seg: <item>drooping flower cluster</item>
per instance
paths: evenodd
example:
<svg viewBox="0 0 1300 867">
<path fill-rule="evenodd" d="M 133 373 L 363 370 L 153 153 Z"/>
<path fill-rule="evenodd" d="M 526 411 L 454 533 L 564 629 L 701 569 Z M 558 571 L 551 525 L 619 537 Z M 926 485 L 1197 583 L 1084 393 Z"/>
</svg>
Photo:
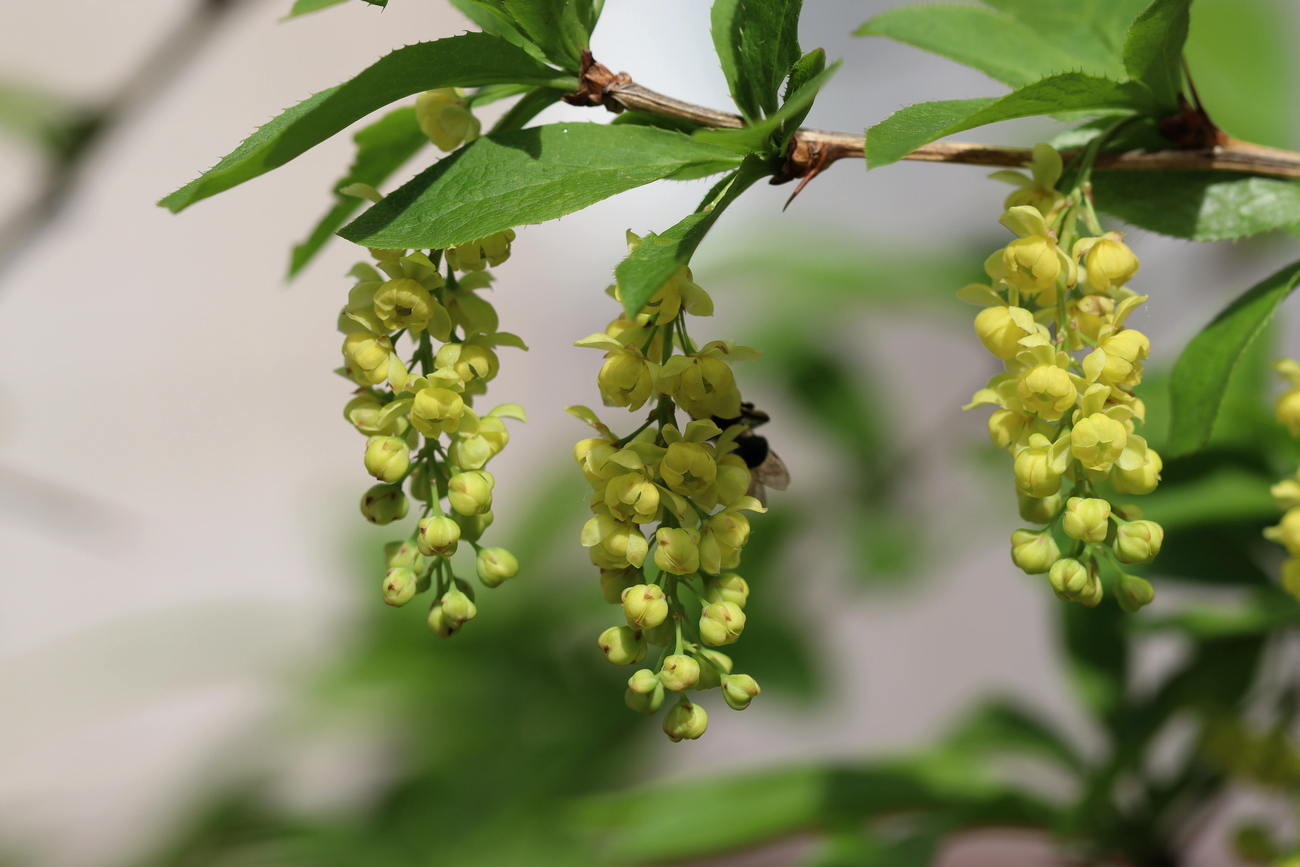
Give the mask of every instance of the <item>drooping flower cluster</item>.
<svg viewBox="0 0 1300 867">
<path fill-rule="evenodd" d="M 361 513 L 374 524 L 387 524 L 406 517 L 409 507 L 408 495 L 423 506 L 413 533 L 388 545 L 382 592 L 385 603 L 402 606 L 419 593 L 433 589 L 428 624 L 437 635 L 451 636 L 476 615 L 473 587 L 454 573 L 451 558 L 463 541 L 476 550 L 476 571 L 482 585 L 494 588 L 517 573 L 516 557 L 503 548 L 481 546 L 479 540 L 492 521 L 494 477 L 485 467 L 508 443 L 507 419 L 525 420 L 524 410 L 517 404 L 502 404 L 481 415 L 472 406 L 499 370 L 499 347 L 526 348 L 518 336 L 498 330 L 498 314 L 480 294 L 492 281 L 486 267 L 507 260 L 513 233 L 509 231 L 442 251 L 372 251 L 376 265 L 358 264 L 350 273 L 356 280 L 339 319 L 344 365 L 339 372 L 359 386 L 343 411 L 345 417 L 366 439 L 364 467 L 377 481 L 361 498 Z"/>
<path fill-rule="evenodd" d="M 1012 561 L 1029 574 L 1046 574 L 1057 597 L 1095 607 L 1103 597 L 1103 575 L 1113 574 L 1117 600 L 1128 611 L 1150 602 L 1154 591 L 1146 580 L 1123 572 L 1123 564 L 1147 564 L 1158 554 L 1164 530 L 1129 506 L 1113 509 L 1109 494 L 1131 495 L 1151 493 L 1159 483 L 1162 459 L 1136 431 L 1146 410 L 1132 390 L 1140 383 L 1149 348 L 1148 337 L 1125 324 L 1132 313 L 1148 299 L 1126 287 L 1140 263 L 1118 233 L 1102 231 L 1085 190 L 1077 188 L 1064 195 L 1055 188 L 1062 174 L 1061 156 L 1047 145 L 1036 146 L 1031 178 L 1015 172 L 999 172 L 994 176 L 1017 184 L 1000 222 L 1017 237 L 984 262 L 991 283 L 966 286 L 958 295 L 983 307 L 973 323 L 980 341 L 1006 368 L 977 393 L 967 408 L 985 404 L 997 407 L 987 422 L 992 441 L 1011 455 L 1021 518 L 1040 527 L 1012 533 Z"/>
<path fill-rule="evenodd" d="M 1272 486 L 1271 491 L 1278 508 L 1285 511 L 1280 523 L 1265 530 L 1265 537 L 1284 546 L 1290 556 L 1283 564 L 1281 578 L 1283 589 L 1300 600 L 1300 471 L 1294 477 L 1283 480 Z M 1275 404 L 1275 415 L 1293 437 L 1300 437 L 1300 364 L 1291 359 L 1279 359 L 1273 366 L 1289 383 L 1289 388 L 1280 395 Z"/>
<path fill-rule="evenodd" d="M 592 517 L 583 527 L 580 538 L 600 572 L 601 590 L 607 602 L 621 606 L 625 622 L 605 629 L 597 645 L 611 663 L 633 666 L 655 653 L 653 665 L 639 668 L 629 678 L 624 700 L 631 709 L 648 714 L 659 711 L 670 691 L 681 694 L 664 718 L 663 730 L 674 741 L 701 737 L 707 726 L 707 712 L 685 692 L 720 688 L 729 707 L 743 710 L 760 691 L 753 677 L 733 671 L 732 658 L 716 649 L 737 641 L 745 626 L 749 585 L 736 571 L 751 529 L 745 513 L 766 511 L 751 493 L 751 469 L 737 452 L 737 440 L 749 433 L 730 362 L 755 357 L 755 351 L 719 340 L 697 347 L 688 335 L 685 314 L 708 316 L 713 303 L 685 266 L 657 292 L 636 318 L 618 317 L 604 331 L 579 340 L 577 345 L 601 350 L 606 357 L 596 380 L 604 405 L 636 411 L 654 400 L 646 422 L 629 435 L 619 437 L 588 407 L 571 407 L 570 412 L 595 428 L 597 435 L 577 443 L 574 454 L 592 490 Z M 689 418 L 679 427 L 679 411 Z"/>
</svg>

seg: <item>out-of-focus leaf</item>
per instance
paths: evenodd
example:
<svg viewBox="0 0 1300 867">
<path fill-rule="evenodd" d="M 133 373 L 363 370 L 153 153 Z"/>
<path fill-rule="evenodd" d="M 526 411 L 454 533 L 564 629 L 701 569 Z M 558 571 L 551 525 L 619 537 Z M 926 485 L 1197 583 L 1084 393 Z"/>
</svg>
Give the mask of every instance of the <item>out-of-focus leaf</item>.
<svg viewBox="0 0 1300 867">
<path fill-rule="evenodd" d="M 962 752 L 968 751 L 1020 753 L 1031 754 L 1053 761 L 1069 771 L 1076 772 L 1083 770 L 1084 761 L 1070 742 L 1048 722 L 1010 699 L 990 699 L 977 707 L 952 729 L 943 741 L 949 748 Z"/>
<path fill-rule="evenodd" d="M 796 767 L 717 778 L 713 777 L 626 793 L 603 793 L 581 803 L 577 820 L 599 838 L 603 856 L 610 861 L 640 863 L 701 857 L 782 838 L 797 832 L 861 823 L 876 817 L 912 811 L 933 811 L 960 818 L 963 823 L 1006 822 L 1043 826 L 1055 821 L 1054 807 L 994 781 L 956 755 L 946 754 L 919 759 L 866 765 Z"/>
<path fill-rule="evenodd" d="M 1132 224 L 1165 235 L 1199 241 L 1233 240 L 1300 225 L 1300 181 L 1216 171 L 1096 172 L 1092 180 L 1097 208 Z"/>
<path fill-rule="evenodd" d="M 338 234 L 357 243 L 385 249 L 444 248 L 518 226 L 544 222 L 581 209 L 616 194 L 663 178 L 686 179 L 702 177 L 735 168 L 743 159 L 731 151 L 680 134 L 651 127 L 586 123 L 560 123 L 485 136 L 467 145 L 420 174 L 361 215 Z"/>
<path fill-rule="evenodd" d="M 1140 619 L 1136 627 L 1143 631 L 1175 631 L 1197 640 L 1266 635 L 1282 630 L 1300 628 L 1300 602 L 1280 591 L 1271 588 L 1256 593 L 1240 603 L 1213 606 L 1199 605 L 1187 608 L 1175 614 Z"/>
<path fill-rule="evenodd" d="M 1216 524 L 1205 524 L 1167 531 L 1160 554 L 1152 565 L 1141 571 L 1156 576 L 1159 582 L 1174 580 L 1195 584 L 1234 586 L 1265 586 L 1272 580 L 1254 560 L 1254 552 L 1259 548 L 1261 527 L 1276 518 L 1276 511 L 1267 519 L 1258 520 L 1254 524 L 1223 526 Z M 1261 489 L 1266 489 L 1266 484 L 1260 484 Z"/>
<path fill-rule="evenodd" d="M 322 10 L 348 1 L 346 0 L 295 0 L 289 12 L 285 17 L 287 19 Z M 363 0 L 366 4 L 386 8 L 387 0 Z"/>
<path fill-rule="evenodd" d="M 0 80 L 0 134 L 11 135 L 32 145 L 58 151 L 62 145 L 62 138 L 77 119 L 80 113 L 78 108 L 68 101 L 42 88 L 12 80 Z"/>
<path fill-rule="evenodd" d="M 890 9 L 873 17 L 854 32 L 859 36 L 884 36 L 948 58 L 981 71 L 994 79 L 1016 88 L 1059 72 L 1082 71 L 1102 75 L 1112 72 L 1114 64 L 1090 64 L 1089 57 L 1062 49 L 1045 40 L 1032 28 L 1009 15 L 993 10 L 972 6 L 940 5 L 914 5 Z"/>
<path fill-rule="evenodd" d="M 357 148 L 355 157 L 346 174 L 334 186 L 335 204 L 316 225 L 305 240 L 293 248 L 288 274 L 292 278 L 319 252 L 335 233 L 363 204 L 363 199 L 339 191 L 353 184 L 361 183 L 377 188 L 429 142 L 416 121 L 414 107 L 396 110 L 358 132 L 355 138 Z"/>
<path fill-rule="evenodd" d="M 867 168 L 877 168 L 900 160 L 917 147 L 958 132 L 1010 119 L 1072 111 L 1101 113 L 1116 110 L 1147 111 L 1150 107 L 1150 96 L 1141 86 L 1131 82 L 1118 82 L 1084 73 L 1067 72 L 1040 79 L 999 98 L 953 100 L 921 103 L 904 108 L 866 131 Z"/>
<path fill-rule="evenodd" d="M 1146 85 L 1154 95 L 1160 107 L 1167 113 L 1177 113 L 1182 78 L 1181 71 L 1182 50 L 1188 34 L 1190 0 L 1155 0 L 1136 19 L 1127 32 L 1123 52 L 1125 67 L 1132 78 Z"/>
<path fill-rule="evenodd" d="M 1122 50 L 1126 34 L 1133 21 L 1149 4 L 1150 0 L 982 0 L 987 5 L 1007 13 L 1034 29 L 1043 40 L 1062 50 L 1084 57 L 1103 70 L 1102 74 L 1115 78 L 1123 77 L 1125 71 L 1122 62 Z"/>
<path fill-rule="evenodd" d="M 1297 102 L 1296 53 L 1292 44 L 1296 14 L 1295 4 L 1280 4 L 1272 0 L 1195 0 L 1185 55 L 1199 94 L 1215 123 L 1235 136 L 1262 144 L 1283 148 L 1295 145 L 1297 132 L 1295 110 Z"/>
<path fill-rule="evenodd" d="M 1169 531 L 1244 521 L 1257 521 L 1274 516 L 1277 511 L 1268 490 L 1268 477 L 1227 465 L 1221 470 L 1176 485 L 1162 485 L 1153 493 L 1142 498 L 1140 503 L 1144 515 L 1158 522 Z"/>
<path fill-rule="evenodd" d="M 1065 665 L 1077 695 L 1089 712 L 1103 720 L 1113 720 L 1122 707 L 1127 688 L 1129 667 L 1129 644 L 1125 629 L 1125 618 L 1129 616 L 1113 604 L 1103 604 L 1092 610 L 1070 603 L 1061 603 L 1059 615 L 1063 626 L 1062 637 L 1066 654 Z"/>
<path fill-rule="evenodd" d="M 940 814 L 926 817 L 920 821 L 905 822 L 906 827 L 879 832 L 856 828 L 836 834 L 807 862 L 806 867 L 929 867 L 934 864 L 937 855 L 947 836 L 960 828 L 960 823 Z"/>
<path fill-rule="evenodd" d="M 514 84 L 557 85 L 557 73 L 502 39 L 483 33 L 468 33 L 453 37 L 411 45 L 393 51 L 345 83 L 317 93 L 265 124 L 211 169 L 158 202 L 174 212 L 279 167 L 372 112 L 408 96 L 439 87 L 469 87 L 492 84 Z"/>
<path fill-rule="evenodd" d="M 775 111 L 780 85 L 801 55 L 798 38 L 798 26 L 802 0 L 714 0 L 711 11 L 711 31 L 716 52 L 735 103 L 747 120 L 754 121 Z"/>
<path fill-rule="evenodd" d="M 1278 306 L 1300 282 L 1300 261 L 1282 269 L 1252 288 L 1233 302 L 1188 343 L 1174 368 L 1170 389 L 1172 408 L 1168 449 L 1171 455 L 1189 454 L 1199 448 L 1210 438 L 1223 396 L 1233 370 L 1258 334 L 1267 326 Z"/>
</svg>

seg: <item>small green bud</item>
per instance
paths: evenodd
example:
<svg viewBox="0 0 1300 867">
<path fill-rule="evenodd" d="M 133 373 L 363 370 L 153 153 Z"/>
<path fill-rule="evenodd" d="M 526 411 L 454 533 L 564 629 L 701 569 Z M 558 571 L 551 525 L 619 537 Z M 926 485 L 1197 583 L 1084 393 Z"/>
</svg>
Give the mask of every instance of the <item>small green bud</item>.
<svg viewBox="0 0 1300 867">
<path fill-rule="evenodd" d="M 477 613 L 476 605 L 466 594 L 456 587 L 452 587 L 444 595 L 440 601 L 444 617 L 459 623 L 463 623 L 473 619 Z"/>
<path fill-rule="evenodd" d="M 490 510 L 480 514 L 469 516 L 453 513 L 452 517 L 461 528 L 461 539 L 470 542 L 477 542 L 494 521 L 494 513 Z"/>
<path fill-rule="evenodd" d="M 745 674 L 729 674 L 722 679 L 722 687 L 724 699 L 730 708 L 736 710 L 744 710 L 761 691 L 757 682 L 752 676 Z"/>
<path fill-rule="evenodd" d="M 719 576 L 708 578 L 705 585 L 706 597 L 710 603 L 723 602 L 731 602 L 743 608 L 747 601 L 750 591 L 749 585 L 744 578 L 735 573 L 726 573 Z"/>
<path fill-rule="evenodd" d="M 709 648 L 700 648 L 694 654 L 701 660 L 699 680 L 695 686 L 696 690 L 707 690 L 721 686 L 722 676 L 731 672 L 733 667 L 733 661 L 729 656 L 719 651 Z"/>
<path fill-rule="evenodd" d="M 660 684 L 660 677 L 650 669 L 642 668 L 633 673 L 629 678 L 627 682 L 628 689 L 640 695 L 645 695 L 654 691 Z"/>
<path fill-rule="evenodd" d="M 624 698 L 626 706 L 639 713 L 649 715 L 659 710 L 663 703 L 666 695 L 663 685 L 656 680 L 651 690 L 645 693 L 641 693 L 629 688 L 625 692 Z"/>
<path fill-rule="evenodd" d="M 1078 600 L 1086 594 L 1095 578 L 1084 564 L 1073 558 L 1061 558 L 1053 564 L 1049 572 L 1049 582 L 1058 596 L 1067 600 Z"/>
<path fill-rule="evenodd" d="M 408 567 L 395 567 L 388 570 L 383 583 L 383 596 L 386 604 L 397 607 L 404 605 L 412 599 L 417 592 L 418 577 L 414 570 Z"/>
<path fill-rule="evenodd" d="M 1117 530 L 1114 549 L 1118 558 L 1121 562 L 1133 564 L 1143 564 L 1151 562 L 1159 552 L 1164 538 L 1163 528 L 1157 523 L 1147 520 L 1138 520 L 1120 525 Z"/>
<path fill-rule="evenodd" d="M 479 579 L 486 587 L 493 588 L 516 575 L 518 571 L 518 561 L 512 553 L 501 547 L 480 548 L 476 560 L 476 568 Z"/>
<path fill-rule="evenodd" d="M 425 562 L 416 545 L 409 540 L 389 542 L 385 547 L 385 563 L 387 568 L 408 567 L 418 573 L 422 572 Z"/>
<path fill-rule="evenodd" d="M 380 481 L 392 483 L 402 479 L 409 466 L 409 451 L 406 443 L 402 438 L 394 436 L 372 436 L 368 438 L 364 458 L 364 463 L 367 471 Z"/>
<path fill-rule="evenodd" d="M 625 590 L 638 583 L 642 576 L 641 570 L 631 567 L 615 569 L 600 569 L 600 585 L 603 598 L 610 604 L 620 604 L 622 600 L 622 595 Z"/>
<path fill-rule="evenodd" d="M 644 638 L 640 632 L 625 626 L 615 626 L 604 630 L 598 638 L 598 646 L 610 662 L 619 665 L 635 664 L 644 657 L 646 649 Z"/>
<path fill-rule="evenodd" d="M 637 630 L 655 627 L 666 621 L 669 611 L 669 607 L 662 589 L 656 585 L 637 584 L 626 589 L 621 596 L 623 609 L 629 625 Z"/>
<path fill-rule="evenodd" d="M 1064 500 L 1059 493 L 1042 498 L 1029 496 L 1017 489 L 1018 510 L 1020 517 L 1027 522 L 1038 524 L 1045 524 L 1054 519 L 1061 509 Z"/>
<path fill-rule="evenodd" d="M 679 742 L 684 739 L 696 739 L 703 735 L 707 728 L 708 717 L 704 709 L 684 697 L 666 714 L 663 724 L 663 730 L 672 741 Z"/>
<path fill-rule="evenodd" d="M 453 510 L 462 515 L 469 516 L 480 515 L 490 510 L 492 503 L 492 490 L 494 486 L 494 477 L 484 469 L 458 473 L 450 478 L 448 485 L 448 498 Z"/>
<path fill-rule="evenodd" d="M 1050 533 L 1045 531 L 1039 532 L 1019 528 L 1011 536 L 1011 558 L 1014 564 L 1028 574 L 1041 574 L 1047 572 L 1060 557 L 1059 548 Z"/>
<path fill-rule="evenodd" d="M 693 658 L 684 654 L 672 654 L 665 658 L 659 677 L 665 688 L 675 691 L 681 691 L 691 688 L 699 681 L 701 670 L 699 663 Z"/>
<path fill-rule="evenodd" d="M 1066 512 L 1063 519 L 1063 531 L 1072 538 L 1087 542 L 1103 542 L 1107 535 L 1111 510 L 1110 503 L 1104 499 L 1071 497 L 1066 504 Z"/>
<path fill-rule="evenodd" d="M 745 626 L 746 616 L 739 606 L 731 602 L 717 602 L 705 607 L 700 617 L 699 628 L 702 642 L 715 646 L 729 644 L 737 640 Z"/>
<path fill-rule="evenodd" d="M 456 620 L 447 616 L 443 609 L 441 599 L 431 607 L 427 620 L 428 625 L 432 631 L 441 637 L 449 637 L 459 631 L 465 621 Z"/>
<path fill-rule="evenodd" d="M 364 517 L 372 523 L 383 525 L 405 517 L 409 506 L 408 500 L 399 485 L 379 484 L 368 489 L 361 499 L 360 508 Z"/>
<path fill-rule="evenodd" d="M 1133 613 L 1151 602 L 1155 596 L 1153 586 L 1143 578 L 1126 574 L 1122 574 L 1118 586 L 1117 599 L 1122 609 L 1129 613 Z"/>
<path fill-rule="evenodd" d="M 421 553 L 431 556 L 449 557 L 456 552 L 461 534 L 461 529 L 457 523 L 449 517 L 439 515 L 424 517 L 418 524 L 418 543 Z"/>
</svg>

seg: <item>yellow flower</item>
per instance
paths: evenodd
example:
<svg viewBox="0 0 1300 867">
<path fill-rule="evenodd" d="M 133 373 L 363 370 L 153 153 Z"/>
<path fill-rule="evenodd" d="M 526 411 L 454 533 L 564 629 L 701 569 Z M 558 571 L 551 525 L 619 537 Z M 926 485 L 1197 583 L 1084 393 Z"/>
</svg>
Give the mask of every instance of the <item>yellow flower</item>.
<svg viewBox="0 0 1300 867">
<path fill-rule="evenodd" d="M 1110 503 L 1104 499 L 1071 497 L 1067 502 L 1062 524 L 1063 531 L 1072 538 L 1086 542 L 1103 542 L 1107 536 L 1111 511 Z"/>
<path fill-rule="evenodd" d="M 664 572 L 679 575 L 688 575 L 698 571 L 700 564 L 700 533 L 695 529 L 661 528 L 656 532 L 656 548 L 653 561 Z"/>
<path fill-rule="evenodd" d="M 608 353 L 597 377 L 597 383 L 604 403 L 608 406 L 625 406 L 634 411 L 645 404 L 653 390 L 654 377 L 652 365 L 635 349 L 626 348 Z"/>
<path fill-rule="evenodd" d="M 1088 469 L 1100 472 L 1109 471 L 1124 451 L 1128 437 L 1128 431 L 1124 424 L 1104 413 L 1097 412 L 1080 419 L 1075 425 L 1070 435 L 1071 453 Z"/>
<path fill-rule="evenodd" d="M 1104 362 L 1097 380 L 1106 385 L 1130 388 L 1140 383 L 1142 375 L 1142 361 L 1148 357 L 1150 345 L 1148 337 L 1134 329 L 1127 329 L 1103 338 L 1092 355 L 1099 353 Z"/>
<path fill-rule="evenodd" d="M 1275 413 L 1277 418 L 1287 429 L 1293 437 L 1300 436 L 1300 387 L 1290 389 L 1280 395 L 1275 404 Z"/>
<path fill-rule="evenodd" d="M 1016 455 L 1013 470 L 1017 486 L 1022 493 L 1039 498 L 1049 497 L 1059 491 L 1062 475 L 1068 467 L 1070 440 L 1068 432 L 1053 443 L 1040 433 L 1030 435 L 1027 445 Z"/>
<path fill-rule="evenodd" d="M 409 450 L 405 441 L 398 436 L 370 436 L 364 455 L 364 464 L 368 472 L 380 481 L 392 483 L 403 478 L 409 466 Z"/>
<path fill-rule="evenodd" d="M 1008 209 L 1018 206 L 1032 206 L 1045 218 L 1050 218 L 1064 201 L 1064 196 L 1055 189 L 1063 170 L 1062 158 L 1056 150 L 1046 143 L 1039 143 L 1034 146 L 1032 160 L 1030 164 L 1031 176 L 1015 171 L 1000 171 L 992 173 L 991 178 L 1016 185 L 1019 189 L 1011 193 L 1005 200 L 1004 208 Z"/>
<path fill-rule="evenodd" d="M 1101 339 L 1100 335 L 1103 328 L 1112 323 L 1116 304 L 1114 299 L 1100 295 L 1086 295 L 1070 304 L 1070 312 L 1075 328 L 1094 344 Z"/>
<path fill-rule="evenodd" d="M 1045 421 L 1056 421 L 1075 405 L 1077 397 L 1077 388 L 1069 373 L 1058 366 L 1041 364 L 1030 368 L 1022 373 L 1017 383 L 1017 393 L 1026 411 L 1039 415 Z"/>
<path fill-rule="evenodd" d="M 436 369 L 452 371 L 465 385 L 475 382 L 486 382 L 495 377 L 499 370 L 499 360 L 495 352 L 489 347 L 472 339 L 461 343 L 448 343 L 442 346 L 435 355 L 434 363 Z"/>
<path fill-rule="evenodd" d="M 1151 562 L 1160 551 L 1164 536 L 1163 528 L 1157 523 L 1147 520 L 1138 520 L 1121 524 L 1118 528 L 1114 547 L 1117 557 L 1121 562 L 1133 564 L 1143 564 Z"/>
<path fill-rule="evenodd" d="M 442 88 L 421 93 L 416 102 L 416 117 L 419 127 L 438 148 L 446 152 L 453 151 L 463 143 L 477 138 L 480 130 L 480 123 L 468 109 L 453 88 Z"/>
<path fill-rule="evenodd" d="M 641 567 L 648 552 L 648 543 L 636 525 L 618 520 L 603 508 L 589 520 L 582 529 L 581 544 L 592 551 L 593 560 L 599 560 L 595 565 L 608 569 L 630 566 Z"/>
<path fill-rule="evenodd" d="M 637 584 L 628 588 L 623 592 L 621 601 L 629 627 L 640 630 L 652 628 L 664 622 L 669 615 L 669 604 L 662 589 L 656 585 Z"/>
<path fill-rule="evenodd" d="M 670 395 L 679 406 L 694 418 L 705 419 L 712 417 L 735 418 L 739 416 L 741 399 L 733 373 L 726 360 L 746 360 L 758 356 L 754 350 L 721 341 L 712 341 L 693 354 L 672 357 L 660 368 L 656 388 L 662 394 Z"/>
<path fill-rule="evenodd" d="M 1300 556 L 1300 507 L 1293 507 L 1286 512 L 1278 525 L 1265 529 L 1264 536 L 1270 540 L 1284 545 L 1292 556 Z"/>
<path fill-rule="evenodd" d="M 1163 465 L 1162 460 L 1156 451 L 1150 448 L 1143 437 L 1131 434 L 1127 436 L 1124 449 L 1110 471 L 1110 482 L 1115 491 L 1122 494 L 1135 495 L 1149 494 L 1157 487 Z"/>
<path fill-rule="evenodd" d="M 1135 275 L 1139 268 L 1138 258 L 1123 241 L 1119 233 L 1110 232 L 1098 237 L 1080 239 L 1075 245 L 1073 252 L 1076 259 L 1081 257 L 1086 273 L 1086 283 L 1093 292 L 1105 294 L 1123 286 Z"/>
<path fill-rule="evenodd" d="M 459 427 L 465 408 L 461 395 L 451 389 L 430 385 L 422 388 L 416 392 L 411 406 L 410 417 L 412 425 L 424 435 L 430 437 L 437 437 L 445 433 L 455 432 Z"/>
<path fill-rule="evenodd" d="M 453 510 L 461 516 L 472 516 L 484 514 L 492 508 L 492 492 L 495 482 L 491 473 L 481 470 L 472 470 L 455 474 L 448 480 L 448 500 Z"/>
<path fill-rule="evenodd" d="M 1043 217 L 1035 207 L 1020 205 L 1007 210 L 999 221 L 1019 237 L 987 259 L 984 268 L 991 278 L 1004 281 L 1026 297 L 1037 298 L 1041 304 L 1054 303 L 1058 280 L 1069 286 L 1075 282 L 1075 267 L 1073 261 L 1061 251 Z"/>
<path fill-rule="evenodd" d="M 437 339 L 445 339 L 450 329 L 450 318 L 444 307 L 432 298 L 428 290 L 418 281 L 408 278 L 399 278 L 384 282 L 375 292 L 373 299 L 373 311 L 380 321 L 390 332 L 405 328 L 413 334 L 428 329 Z"/>
<path fill-rule="evenodd" d="M 643 523 L 654 521 L 658 515 L 660 506 L 660 489 L 641 472 L 630 472 L 615 476 L 605 487 L 604 501 L 613 516 L 619 520 Z"/>
<path fill-rule="evenodd" d="M 1023 347 L 1020 343 L 1021 339 L 1040 332 L 1043 327 L 1036 323 L 1031 312 L 1021 307 L 992 306 L 984 309 L 976 317 L 974 325 L 978 337 L 989 352 L 999 359 L 1007 360 L 1015 356 Z"/>
<path fill-rule="evenodd" d="M 1100 602 L 1103 595 L 1103 589 L 1099 578 L 1094 571 L 1075 559 L 1069 558 L 1062 558 L 1055 563 L 1049 572 L 1049 582 L 1058 597 L 1067 601 L 1074 601 L 1089 607 L 1094 607 Z"/>
<path fill-rule="evenodd" d="M 732 643 L 738 639 L 744 628 L 747 616 L 739 606 L 731 602 L 718 602 L 710 604 L 703 609 L 699 623 L 699 630 L 702 642 L 713 647 Z"/>
<path fill-rule="evenodd" d="M 660 476 L 669 489 L 687 496 L 702 494 L 715 483 L 717 475 L 717 464 L 714 458 L 712 447 L 701 443 L 678 441 L 669 444 L 659 465 Z"/>
<path fill-rule="evenodd" d="M 425 517 L 419 521 L 417 542 L 421 553 L 430 556 L 434 555 L 448 557 L 455 553 L 462 535 L 460 525 L 451 518 L 439 515 Z"/>
<path fill-rule="evenodd" d="M 346 335 L 343 345 L 343 353 L 349 374 L 360 385 L 376 385 L 385 381 L 388 377 L 392 343 L 387 337 L 378 336 L 364 331 L 357 331 Z"/>
<path fill-rule="evenodd" d="M 1011 557 L 1014 564 L 1028 574 L 1041 574 L 1047 572 L 1060 557 L 1059 548 L 1049 532 L 1036 532 L 1022 529 L 1014 531 L 1011 537 L 1012 552 Z"/>
<path fill-rule="evenodd" d="M 448 248 L 445 253 L 448 264 L 453 269 L 463 271 L 480 271 L 489 265 L 494 267 L 501 264 L 508 259 L 511 251 L 511 243 L 516 237 L 514 230 L 508 229 L 501 232 Z"/>
</svg>

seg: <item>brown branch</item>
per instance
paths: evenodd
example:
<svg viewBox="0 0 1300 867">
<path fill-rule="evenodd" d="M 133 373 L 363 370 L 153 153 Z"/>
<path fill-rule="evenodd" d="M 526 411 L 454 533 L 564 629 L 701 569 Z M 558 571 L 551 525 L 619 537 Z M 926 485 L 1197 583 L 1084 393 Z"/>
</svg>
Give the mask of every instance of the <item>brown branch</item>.
<svg viewBox="0 0 1300 867">
<path fill-rule="evenodd" d="M 1250 143 L 1224 136 L 1221 144 L 1205 147 L 1103 152 L 1096 157 L 1095 170 L 1131 171 L 1144 170 L 1214 170 L 1257 174 L 1300 179 L 1300 153 Z M 714 128 L 743 128 L 744 122 L 741 116 L 678 100 L 639 85 L 625 73 L 615 74 L 587 57 L 581 76 L 582 86 L 570 101 L 580 105 L 604 105 L 612 111 L 633 110 Z M 840 158 L 865 158 L 865 140 L 860 134 L 803 128 L 796 133 L 785 171 L 776 180 L 803 178 L 816 168 L 820 171 Z M 1032 149 L 958 142 L 938 142 L 921 146 L 905 156 L 905 160 L 1010 167 L 1028 166 L 1032 158 Z M 1065 152 L 1067 158 L 1075 152 Z"/>
</svg>

